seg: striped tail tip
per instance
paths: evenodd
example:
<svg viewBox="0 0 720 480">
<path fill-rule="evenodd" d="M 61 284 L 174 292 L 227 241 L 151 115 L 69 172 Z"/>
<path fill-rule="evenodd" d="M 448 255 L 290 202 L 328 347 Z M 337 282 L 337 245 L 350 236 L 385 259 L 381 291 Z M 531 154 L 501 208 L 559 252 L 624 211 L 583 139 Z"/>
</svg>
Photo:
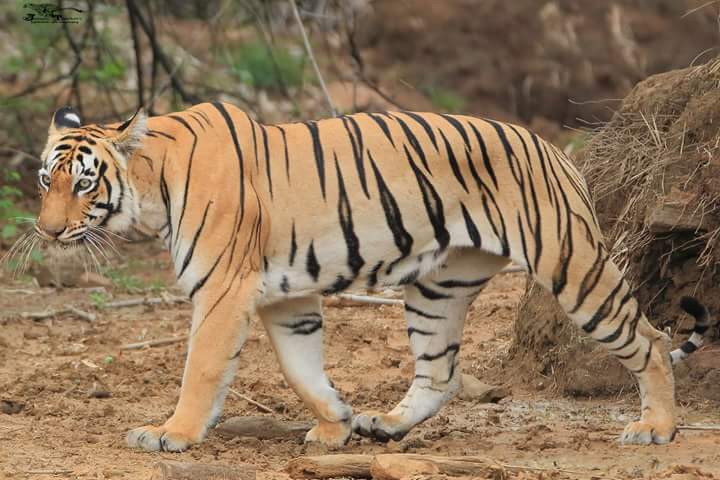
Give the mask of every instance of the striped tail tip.
<svg viewBox="0 0 720 480">
<path fill-rule="evenodd" d="M 692 335 L 679 348 L 674 350 L 670 353 L 672 365 L 686 358 L 692 353 L 702 346 L 704 340 L 704 336 L 710 326 L 710 315 L 708 309 L 694 297 L 684 296 L 680 302 L 681 308 L 687 313 L 695 318 L 695 324 L 692 330 Z"/>
</svg>

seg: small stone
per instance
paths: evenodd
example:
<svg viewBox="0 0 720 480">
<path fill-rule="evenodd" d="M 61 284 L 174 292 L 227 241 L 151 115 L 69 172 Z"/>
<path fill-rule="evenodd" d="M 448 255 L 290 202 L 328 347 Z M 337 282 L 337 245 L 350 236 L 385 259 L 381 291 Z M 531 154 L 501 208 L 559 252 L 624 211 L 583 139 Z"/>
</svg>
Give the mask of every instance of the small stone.
<svg viewBox="0 0 720 480">
<path fill-rule="evenodd" d="M 2 399 L 4 400 L 0 400 L 0 412 L 9 415 L 16 414 L 22 411 L 25 405 L 19 402 L 11 400 L 6 400 Z"/>
<path fill-rule="evenodd" d="M 506 388 L 487 384 L 470 375 L 462 374 L 462 388 L 458 396 L 463 400 L 470 400 L 483 403 L 496 403 L 510 394 Z"/>
</svg>

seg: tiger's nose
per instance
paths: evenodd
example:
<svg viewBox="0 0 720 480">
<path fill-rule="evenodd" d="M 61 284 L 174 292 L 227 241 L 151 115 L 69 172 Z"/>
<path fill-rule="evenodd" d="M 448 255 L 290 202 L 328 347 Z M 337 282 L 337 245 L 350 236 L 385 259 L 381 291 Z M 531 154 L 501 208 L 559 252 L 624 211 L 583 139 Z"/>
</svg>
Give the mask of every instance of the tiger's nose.
<svg viewBox="0 0 720 480">
<path fill-rule="evenodd" d="M 47 225 L 39 223 L 38 228 L 46 235 L 52 239 L 56 239 L 64 232 L 66 228 L 64 224 L 62 225 Z"/>
</svg>

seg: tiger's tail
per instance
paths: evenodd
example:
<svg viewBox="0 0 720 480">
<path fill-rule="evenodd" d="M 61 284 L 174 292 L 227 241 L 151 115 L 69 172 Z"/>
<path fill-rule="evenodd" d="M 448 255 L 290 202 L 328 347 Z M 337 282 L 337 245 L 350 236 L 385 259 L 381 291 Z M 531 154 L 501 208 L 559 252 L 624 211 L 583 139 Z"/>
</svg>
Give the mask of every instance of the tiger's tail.
<svg viewBox="0 0 720 480">
<path fill-rule="evenodd" d="M 694 297 L 684 296 L 681 300 L 680 305 L 683 310 L 695 318 L 695 324 L 692 330 L 691 336 L 681 346 L 670 353 L 671 357 L 671 362 L 674 366 L 678 362 L 684 359 L 701 347 L 704 341 L 704 336 L 710 326 L 710 315 L 708 309 Z"/>
</svg>

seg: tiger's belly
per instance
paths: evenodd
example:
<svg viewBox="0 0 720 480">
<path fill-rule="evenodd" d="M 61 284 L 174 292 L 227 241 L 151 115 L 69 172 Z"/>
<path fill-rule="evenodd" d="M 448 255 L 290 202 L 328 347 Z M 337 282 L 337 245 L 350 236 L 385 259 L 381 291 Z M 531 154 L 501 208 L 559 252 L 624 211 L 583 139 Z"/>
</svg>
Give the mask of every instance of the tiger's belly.
<svg viewBox="0 0 720 480">
<path fill-rule="evenodd" d="M 374 255 L 366 254 L 362 256 L 362 264 L 350 262 L 347 253 L 335 255 L 330 252 L 309 250 L 307 254 L 294 259 L 289 263 L 287 253 L 266 258 L 262 286 L 263 293 L 259 305 L 267 305 L 286 299 L 320 294 L 328 295 L 348 290 L 360 290 L 413 283 L 416 279 L 441 266 L 448 254 L 448 249 L 441 251 L 437 249 L 437 244 L 433 242 L 424 248 L 420 248 L 403 258 L 395 248 L 379 249 Z"/>
</svg>

